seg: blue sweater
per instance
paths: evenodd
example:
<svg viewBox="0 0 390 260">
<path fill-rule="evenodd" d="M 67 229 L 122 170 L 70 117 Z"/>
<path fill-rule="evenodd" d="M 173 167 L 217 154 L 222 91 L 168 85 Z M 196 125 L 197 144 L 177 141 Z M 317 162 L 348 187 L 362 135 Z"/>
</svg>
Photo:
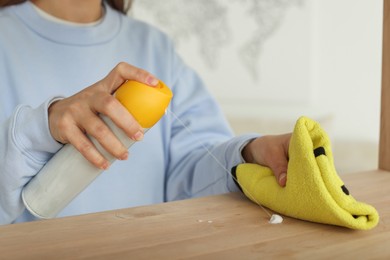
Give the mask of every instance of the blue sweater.
<svg viewBox="0 0 390 260">
<path fill-rule="evenodd" d="M 107 6 L 105 16 L 100 24 L 89 27 L 79 27 L 53 22 L 41 17 L 30 3 L 25 3 L 0 9 L 0 185 L 0 224 L 28 221 L 35 219 L 25 208 L 21 199 L 21 190 L 62 146 L 51 137 L 48 125 L 47 107 L 50 101 L 59 96 L 69 96 L 103 78 L 118 63 L 123 61 L 149 71 L 165 82 L 173 91 L 174 97 L 169 108 L 191 129 L 191 135 L 172 114 L 165 115 L 162 120 L 146 133 L 144 140 L 131 147 L 129 160 L 117 161 L 71 202 L 58 216 L 66 216 L 136 206 L 233 191 L 237 188 L 226 170 L 242 161 L 240 150 L 254 135 L 234 137 L 218 106 L 194 71 L 187 67 L 174 51 L 172 44 L 163 33 L 150 26 L 121 14 Z M 224 168 L 205 150 L 204 146 L 208 147 Z"/>
</svg>

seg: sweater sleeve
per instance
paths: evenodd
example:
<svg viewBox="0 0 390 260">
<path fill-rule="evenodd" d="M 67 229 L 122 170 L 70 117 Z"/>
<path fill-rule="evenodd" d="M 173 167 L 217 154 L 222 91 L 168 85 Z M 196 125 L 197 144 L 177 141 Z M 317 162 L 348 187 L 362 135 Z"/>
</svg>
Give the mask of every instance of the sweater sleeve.
<svg viewBox="0 0 390 260">
<path fill-rule="evenodd" d="M 174 84 L 174 96 L 171 104 L 172 130 L 169 157 L 168 181 L 166 192 L 167 200 L 175 200 L 229 192 L 238 190 L 231 176 L 230 171 L 233 166 L 243 162 L 240 150 L 251 140 L 259 136 L 258 134 L 249 134 L 235 137 L 217 103 L 206 89 L 200 78 L 177 58 L 177 62 L 175 71 L 178 77 Z"/>
<path fill-rule="evenodd" d="M 6 224 L 11 223 L 25 210 L 21 197 L 21 192 L 23 188 L 29 181 L 43 166 L 62 146 L 52 138 L 48 125 L 48 120 L 47 109 L 49 104 L 56 99 L 50 99 L 35 109 L 25 105 L 21 105 L 17 107 L 11 116 L 0 123 L 0 159 L 1 162 L 0 167 L 0 224 Z"/>
</svg>

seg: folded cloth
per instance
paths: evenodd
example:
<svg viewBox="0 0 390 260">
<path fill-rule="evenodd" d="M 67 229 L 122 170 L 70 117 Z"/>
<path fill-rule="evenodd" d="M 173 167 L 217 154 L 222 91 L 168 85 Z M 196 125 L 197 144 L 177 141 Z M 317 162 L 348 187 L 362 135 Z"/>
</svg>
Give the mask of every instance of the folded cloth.
<svg viewBox="0 0 390 260">
<path fill-rule="evenodd" d="M 297 122 L 290 141 L 289 150 L 289 157 L 286 186 L 282 187 L 278 184 L 274 175 L 270 169 L 256 164 L 243 163 L 233 168 L 232 173 L 245 194 L 251 200 L 284 215 L 304 220 L 347 227 L 353 229 L 369 230 L 376 226 L 379 220 L 378 214 L 375 208 L 367 204 L 355 200 L 352 196 L 338 175 L 334 166 L 331 146 L 328 136 L 318 123 L 306 117 L 300 117 Z"/>
</svg>

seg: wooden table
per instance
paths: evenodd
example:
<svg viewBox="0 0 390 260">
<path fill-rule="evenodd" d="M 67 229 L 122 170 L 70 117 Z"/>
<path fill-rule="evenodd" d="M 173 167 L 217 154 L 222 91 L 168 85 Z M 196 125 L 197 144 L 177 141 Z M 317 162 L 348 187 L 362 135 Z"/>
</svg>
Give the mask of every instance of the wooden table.
<svg viewBox="0 0 390 260">
<path fill-rule="evenodd" d="M 390 173 L 382 170 L 341 176 L 355 199 L 369 203 L 376 207 L 381 217 L 377 227 L 369 231 L 357 231 L 339 227 L 307 222 L 285 217 L 283 224 L 273 225 L 268 223 L 269 217 L 256 205 L 239 193 L 235 193 L 141 207 L 42 221 L 0 226 L 0 259 L 72 259 L 83 258 L 106 259 L 172 259 L 183 258 L 206 259 L 255 259 L 272 258 L 327 259 L 334 257 L 365 259 L 390 259 L 390 194 L 389 190 L 390 180 Z"/>
</svg>

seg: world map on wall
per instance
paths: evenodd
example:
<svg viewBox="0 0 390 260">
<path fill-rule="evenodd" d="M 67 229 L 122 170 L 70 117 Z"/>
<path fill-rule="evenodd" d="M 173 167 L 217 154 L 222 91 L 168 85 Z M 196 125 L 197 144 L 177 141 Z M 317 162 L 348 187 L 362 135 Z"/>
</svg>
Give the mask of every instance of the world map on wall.
<svg viewBox="0 0 390 260">
<path fill-rule="evenodd" d="M 240 63 L 248 74 L 255 80 L 259 77 L 259 62 L 264 44 L 269 37 L 275 32 L 281 24 L 288 9 L 294 6 L 299 7 L 304 4 L 305 0 L 166 0 L 162 1 L 150 0 L 136 0 L 133 5 L 133 11 L 132 15 L 140 19 L 145 18 L 138 13 L 149 14 L 152 23 L 156 25 L 170 36 L 178 47 L 183 44 L 189 41 L 196 41 L 197 46 L 199 46 L 197 51 L 203 62 L 210 69 L 215 69 L 219 64 L 221 50 L 229 46 L 233 40 L 239 39 L 239 43 L 235 45 L 234 50 Z M 251 25 L 241 30 L 252 30 L 246 37 L 237 36 L 237 30 L 233 30 L 236 14 L 238 12 L 243 22 Z"/>
</svg>

